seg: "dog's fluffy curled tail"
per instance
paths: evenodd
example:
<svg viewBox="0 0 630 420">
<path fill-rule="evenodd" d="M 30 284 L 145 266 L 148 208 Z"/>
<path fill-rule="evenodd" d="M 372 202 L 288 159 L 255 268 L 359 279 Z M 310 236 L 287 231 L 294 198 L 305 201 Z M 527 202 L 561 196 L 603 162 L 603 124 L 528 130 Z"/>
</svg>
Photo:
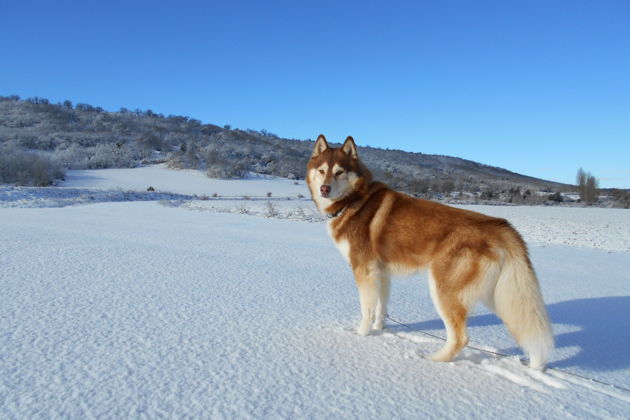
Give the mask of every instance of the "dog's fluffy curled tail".
<svg viewBox="0 0 630 420">
<path fill-rule="evenodd" d="M 542 297 L 538 281 L 531 264 L 525 246 L 520 244 L 506 254 L 500 271 L 494 293 L 494 305 L 497 315 L 502 319 L 513 336 L 529 357 L 529 366 L 534 369 L 543 370 L 554 345 L 554 338 L 545 306 Z"/>
</svg>

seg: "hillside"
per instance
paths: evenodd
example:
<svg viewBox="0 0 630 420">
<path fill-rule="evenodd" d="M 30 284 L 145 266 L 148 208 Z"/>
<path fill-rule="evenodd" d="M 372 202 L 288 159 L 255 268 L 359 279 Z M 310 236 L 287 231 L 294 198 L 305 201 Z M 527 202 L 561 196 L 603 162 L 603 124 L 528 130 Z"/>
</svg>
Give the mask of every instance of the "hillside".
<svg viewBox="0 0 630 420">
<path fill-rule="evenodd" d="M 165 161 L 169 167 L 203 169 L 210 177 L 221 178 L 241 177 L 249 172 L 301 179 L 305 174 L 305 166 L 313 146 L 312 141 L 281 138 L 265 130 L 237 129 L 209 124 L 183 116 L 157 114 L 150 110 L 130 110 L 123 108 L 116 112 L 109 112 L 89 104 L 73 104 L 69 101 L 53 104 L 42 98 L 21 99 L 14 95 L 0 98 L 0 145 L 4 159 L 0 176 L 0 182 L 34 185 L 45 185 L 57 177 L 62 177 L 65 169 L 85 169 L 119 167 L 133 167 L 146 162 Z M 459 158 L 366 147 L 360 147 L 360 155 L 378 178 L 401 190 L 421 195 L 448 193 L 455 191 L 481 193 L 490 198 L 505 194 L 519 202 L 526 197 L 525 191 L 557 191 L 565 189 L 565 185 L 517 174 L 506 170 Z M 40 168 L 36 176 L 27 177 L 24 166 Z M 38 165 L 28 165 L 35 160 Z"/>
</svg>

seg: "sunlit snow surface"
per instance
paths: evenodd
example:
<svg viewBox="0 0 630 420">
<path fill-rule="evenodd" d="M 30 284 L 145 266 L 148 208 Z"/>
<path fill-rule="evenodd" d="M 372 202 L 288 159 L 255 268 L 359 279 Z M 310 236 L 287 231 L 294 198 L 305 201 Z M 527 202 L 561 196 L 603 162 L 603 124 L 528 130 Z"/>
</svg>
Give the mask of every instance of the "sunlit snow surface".
<svg viewBox="0 0 630 420">
<path fill-rule="evenodd" d="M 239 181 L 209 180 L 192 171 L 172 171 L 153 167 L 149 185 L 141 169 L 78 172 L 62 187 L 31 190 L 31 198 L 11 199 L 8 194 L 24 194 L 25 189 L 0 189 L 0 278 L 0 418 L 530 418 L 629 418 L 630 392 L 549 370 L 545 375 L 523 367 L 517 359 L 522 354 L 497 318 L 478 307 L 469 318 L 470 345 L 512 355 L 503 359 L 468 348 L 452 363 L 435 363 L 422 358 L 442 344 L 422 332 L 444 336 L 443 327 L 431 303 L 424 275 L 395 281 L 389 314 L 411 328 L 388 322 L 386 332 L 360 338 L 354 331 L 360 313 L 351 271 L 334 248 L 309 201 L 304 183 L 274 178 Z M 550 366 L 630 389 L 630 212 L 621 210 L 565 208 L 468 206 L 474 210 L 509 218 L 528 240 L 558 341 Z M 62 208 L 52 196 L 74 188 L 94 196 L 94 200 L 65 196 Z M 145 190 L 150 184 L 158 195 L 151 198 Z"/>
</svg>

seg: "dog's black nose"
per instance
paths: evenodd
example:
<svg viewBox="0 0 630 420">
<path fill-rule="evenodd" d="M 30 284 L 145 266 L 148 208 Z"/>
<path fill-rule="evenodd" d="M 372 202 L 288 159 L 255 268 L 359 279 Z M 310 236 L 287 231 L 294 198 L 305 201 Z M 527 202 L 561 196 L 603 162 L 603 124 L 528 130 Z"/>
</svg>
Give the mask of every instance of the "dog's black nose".
<svg viewBox="0 0 630 420">
<path fill-rule="evenodd" d="M 320 187 L 320 191 L 322 195 L 322 196 L 326 197 L 327 196 L 330 194 L 331 189 L 330 185 L 323 185 Z"/>
</svg>

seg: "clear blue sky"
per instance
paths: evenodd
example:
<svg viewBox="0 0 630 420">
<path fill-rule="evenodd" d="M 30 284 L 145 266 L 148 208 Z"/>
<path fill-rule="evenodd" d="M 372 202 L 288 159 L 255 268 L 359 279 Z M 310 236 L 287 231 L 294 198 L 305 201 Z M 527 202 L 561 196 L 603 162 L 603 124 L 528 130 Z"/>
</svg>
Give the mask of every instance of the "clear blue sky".
<svg viewBox="0 0 630 420">
<path fill-rule="evenodd" d="M 579 166 L 599 177 L 601 185 L 630 188 L 630 0 L 506 1 L 283 1 L 221 2 L 55 1 L 1 0 L 0 5 L 0 95 L 42 96 L 54 101 L 86 102 L 112 111 L 122 107 L 148 109 L 165 114 L 189 115 L 205 122 L 242 128 L 265 129 L 285 137 L 314 138 L 321 132 L 337 142 L 352 134 L 359 144 L 462 157 L 546 179 L 572 183 Z"/>
</svg>

